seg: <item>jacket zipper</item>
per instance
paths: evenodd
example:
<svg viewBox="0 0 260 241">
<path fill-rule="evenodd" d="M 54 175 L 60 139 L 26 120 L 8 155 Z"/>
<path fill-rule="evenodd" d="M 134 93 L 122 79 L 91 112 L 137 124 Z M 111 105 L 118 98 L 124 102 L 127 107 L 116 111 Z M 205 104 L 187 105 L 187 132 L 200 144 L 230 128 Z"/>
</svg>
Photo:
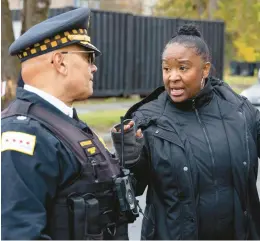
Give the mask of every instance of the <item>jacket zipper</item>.
<svg viewBox="0 0 260 241">
<path fill-rule="evenodd" d="M 250 160 L 250 155 L 248 139 L 248 135 L 247 120 L 245 114 L 241 111 L 243 117 L 245 121 L 245 129 L 246 135 L 245 133 L 247 155 L 247 172 L 246 179 L 247 177 L 247 182 L 248 184 L 249 175 L 250 163 L 251 165 Z M 244 238 L 248 239 L 248 234 L 249 230 L 248 225 L 249 220 L 248 219 L 248 213 L 245 214 L 247 214 L 246 219 L 247 219 L 246 228 L 246 237 Z M 243 211 L 245 212 L 249 212 L 247 211 L 248 207 L 248 188 L 246 185 L 246 210 Z"/>
<path fill-rule="evenodd" d="M 213 166 L 213 171 L 212 176 L 213 174 L 213 179 L 215 190 L 215 195 L 216 199 L 215 200 L 217 205 L 219 197 L 218 196 L 218 189 L 217 191 L 218 182 L 215 176 L 215 160 L 212 149 L 207 132 L 204 125 L 201 120 L 198 110 L 196 108 L 195 103 L 195 99 L 192 100 L 192 104 L 193 110 L 194 110 L 198 121 L 201 126 L 202 129 L 207 142 L 210 154 L 211 159 Z"/>
<path fill-rule="evenodd" d="M 194 186 L 191 174 L 189 171 L 189 180 L 191 185 L 191 189 L 192 197 L 194 201 L 194 209 L 196 210 L 196 201 L 194 189 Z M 199 239 L 198 232 L 198 215 L 196 211 L 196 215 L 194 218 L 197 225 L 196 232 L 196 239 Z M 158 127 L 166 131 L 170 132 L 173 130 L 169 129 L 168 129 L 159 125 L 158 126 Z M 189 169 L 191 169 L 191 165 L 189 157 L 187 155 L 187 160 Z M 183 203 L 181 206 L 181 212 L 183 212 Z M 183 236 L 183 231 L 181 231 L 181 236 Z M 178 184 L 179 183 L 179 179 L 176 180 L 178 180 Z M 180 229 L 183 230 L 183 228 Z M 180 186 L 179 184 L 177 185 Z M 181 238 L 182 240 L 182 237 Z"/>
<path fill-rule="evenodd" d="M 249 173 L 250 163 L 251 165 L 250 160 L 250 153 L 249 149 L 248 136 L 247 120 L 245 114 L 242 112 L 243 117 L 245 121 L 245 125 L 246 137 L 246 142 L 247 158 L 247 165 L 248 163 L 247 168 L 247 178 L 249 177 Z"/>
</svg>

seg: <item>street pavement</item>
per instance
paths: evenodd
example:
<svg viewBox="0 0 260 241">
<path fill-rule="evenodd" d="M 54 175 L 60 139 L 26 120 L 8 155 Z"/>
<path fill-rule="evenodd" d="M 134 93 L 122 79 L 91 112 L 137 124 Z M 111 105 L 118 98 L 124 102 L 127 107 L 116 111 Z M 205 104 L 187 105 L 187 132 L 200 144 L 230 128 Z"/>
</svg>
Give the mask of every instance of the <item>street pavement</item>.
<svg viewBox="0 0 260 241">
<path fill-rule="evenodd" d="M 136 221 L 132 224 L 130 224 L 128 225 L 129 239 L 132 240 L 140 240 L 141 234 L 141 229 L 143 216 L 144 215 L 140 214 Z M 143 212 L 144 212 L 145 206 L 146 194 L 146 190 L 143 195 L 136 198 L 139 200 L 139 204 L 141 207 Z"/>
</svg>

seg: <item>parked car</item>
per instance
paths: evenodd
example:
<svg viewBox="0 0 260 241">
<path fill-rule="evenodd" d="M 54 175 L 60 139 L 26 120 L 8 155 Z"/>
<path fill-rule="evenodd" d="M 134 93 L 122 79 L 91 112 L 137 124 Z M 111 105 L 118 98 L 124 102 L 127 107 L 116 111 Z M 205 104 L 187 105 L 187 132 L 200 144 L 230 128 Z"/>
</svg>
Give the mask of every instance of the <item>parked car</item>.
<svg viewBox="0 0 260 241">
<path fill-rule="evenodd" d="M 248 98 L 249 101 L 260 110 L 260 70 L 259 68 L 258 75 L 258 83 L 252 86 L 247 89 L 246 88 L 243 92 L 242 90 L 241 96 L 242 95 Z"/>
</svg>

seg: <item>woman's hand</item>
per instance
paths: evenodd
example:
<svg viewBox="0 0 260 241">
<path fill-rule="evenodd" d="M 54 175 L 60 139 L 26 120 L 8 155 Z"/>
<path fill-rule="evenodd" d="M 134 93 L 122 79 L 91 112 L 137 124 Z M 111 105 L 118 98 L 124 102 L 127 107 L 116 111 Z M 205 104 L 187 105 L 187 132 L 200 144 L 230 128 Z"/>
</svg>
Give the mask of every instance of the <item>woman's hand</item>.
<svg viewBox="0 0 260 241">
<path fill-rule="evenodd" d="M 134 126 L 134 122 L 132 119 L 130 122 L 124 125 L 124 133 L 125 133 L 129 130 Z M 136 137 L 139 138 L 143 137 L 143 135 L 141 129 L 139 128 L 136 132 Z M 117 133 L 115 132 L 121 133 L 121 128 L 118 129 L 118 131 L 114 126 L 112 129 L 112 132 Z M 120 127 L 120 125 L 118 126 Z"/>
<path fill-rule="evenodd" d="M 141 152 L 143 148 L 144 139 L 143 136 L 141 129 L 136 130 L 135 132 L 135 122 L 129 119 L 124 121 L 124 149 L 123 147 L 124 153 L 123 152 L 124 158 L 124 160 L 126 165 L 131 165 L 136 163 L 139 159 Z M 122 147 L 121 124 L 118 124 L 113 127 L 111 131 L 111 135 L 116 152 L 117 156 L 121 159 L 122 151 Z"/>
</svg>

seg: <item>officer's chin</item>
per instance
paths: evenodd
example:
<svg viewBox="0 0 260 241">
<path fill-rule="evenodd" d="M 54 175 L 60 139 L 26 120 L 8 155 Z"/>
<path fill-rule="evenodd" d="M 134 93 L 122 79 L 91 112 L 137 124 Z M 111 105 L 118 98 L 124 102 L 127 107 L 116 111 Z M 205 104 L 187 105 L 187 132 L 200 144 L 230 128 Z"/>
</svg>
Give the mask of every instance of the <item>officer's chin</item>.
<svg viewBox="0 0 260 241">
<path fill-rule="evenodd" d="M 83 95 L 84 95 L 84 99 L 87 99 L 92 96 L 94 92 L 93 85 L 93 80 L 89 80 L 88 85 L 87 85 Z"/>
<path fill-rule="evenodd" d="M 92 86 L 90 88 L 88 94 L 87 92 L 88 97 L 86 98 L 88 98 L 93 95 L 94 92 L 93 87 L 93 83 Z"/>
<path fill-rule="evenodd" d="M 91 89 L 89 89 L 83 93 L 79 96 L 74 99 L 74 102 L 83 101 L 87 100 L 87 99 L 93 95 L 93 88 Z"/>
</svg>

